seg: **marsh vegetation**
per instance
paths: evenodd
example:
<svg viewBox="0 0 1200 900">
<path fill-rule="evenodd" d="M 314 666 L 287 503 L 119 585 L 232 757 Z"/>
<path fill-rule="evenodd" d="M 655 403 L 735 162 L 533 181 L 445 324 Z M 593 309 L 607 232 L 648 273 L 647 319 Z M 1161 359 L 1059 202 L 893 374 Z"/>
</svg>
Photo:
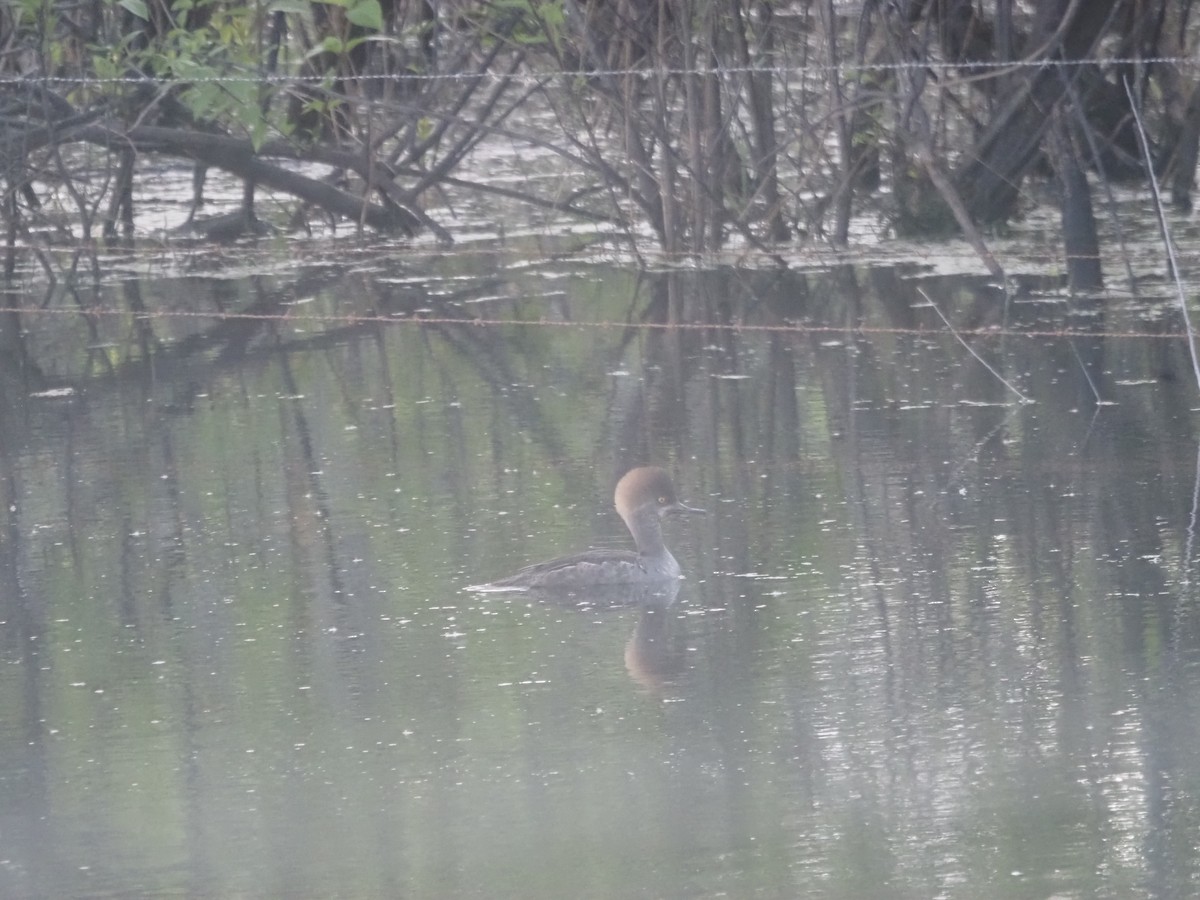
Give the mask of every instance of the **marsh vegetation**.
<svg viewBox="0 0 1200 900">
<path fill-rule="evenodd" d="M 734 245 L 767 255 L 798 240 L 852 243 L 857 221 L 870 220 L 896 236 L 965 234 L 990 266 L 985 239 L 1039 202 L 1058 205 L 1073 284 L 1094 287 L 1103 280 L 1096 223 L 1117 185 L 1147 185 L 1152 171 L 1175 206 L 1190 208 L 1200 131 L 1195 49 L 1199 33 L 1189 2 L 936 0 L 778 3 L 755 0 L 519 0 L 431 3 L 426 0 L 242 3 L 231 0 L 138 0 L 83 4 L 26 0 L 0 7 L 0 150 L 8 273 L 20 253 L 42 242 L 135 236 L 136 205 L 163 160 L 195 168 L 192 227 L 206 237 L 223 238 L 270 228 L 301 231 L 335 226 L 450 240 L 443 203 L 447 192 L 495 195 L 623 235 L 632 250 L 686 257 Z M 480 150 L 498 142 L 561 176 L 520 182 L 491 178 Z M 205 173 L 216 169 L 240 179 L 241 203 L 201 216 Z M 259 215 L 263 192 L 288 202 Z M 1135 109 L 1142 115 L 1149 153 L 1139 141 Z"/>
</svg>

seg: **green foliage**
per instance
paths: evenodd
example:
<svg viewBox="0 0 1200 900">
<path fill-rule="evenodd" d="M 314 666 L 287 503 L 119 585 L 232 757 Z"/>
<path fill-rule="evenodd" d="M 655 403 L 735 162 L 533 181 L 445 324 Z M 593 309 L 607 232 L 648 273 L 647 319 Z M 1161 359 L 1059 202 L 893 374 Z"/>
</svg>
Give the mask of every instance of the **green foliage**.
<svg viewBox="0 0 1200 900">
<path fill-rule="evenodd" d="M 35 26 L 44 21 L 52 12 L 52 0 L 18 0 L 10 5 L 10 13 L 14 19 L 14 26 L 18 28 Z"/>
<path fill-rule="evenodd" d="M 532 47 L 550 45 L 558 46 L 563 36 L 566 20 L 563 0 L 494 0 L 483 8 L 482 19 L 478 24 L 492 34 L 525 47 Z"/>
<path fill-rule="evenodd" d="M 361 0 L 347 5 L 347 19 L 353 24 L 363 28 L 367 28 L 376 31 L 382 31 L 384 27 L 382 8 L 378 0 Z"/>
<path fill-rule="evenodd" d="M 325 54 L 329 54 L 340 57 L 345 55 L 369 39 L 365 37 L 346 39 L 336 35 L 328 35 L 305 56 L 310 59 Z"/>
<path fill-rule="evenodd" d="M 353 25 L 366 29 L 378 32 L 383 31 L 384 27 L 383 11 L 379 0 L 326 0 L 326 5 L 339 7 L 345 10 L 346 20 Z"/>
<path fill-rule="evenodd" d="M 38 53 L 53 59 L 56 46 L 53 33 L 54 9 L 53 0 L 17 0 L 6 4 L 12 23 L 13 35 L 21 33 L 31 45 L 35 40 Z M 11 41 L 11 36 L 5 35 L 5 41 Z M 0 23 L 4 22 L 4 17 L 0 15 Z"/>
<path fill-rule="evenodd" d="M 137 48 L 132 35 L 118 48 L 96 48 L 92 62 L 97 75 L 115 77 L 132 65 L 162 80 L 181 84 L 175 96 L 198 121 L 214 121 L 243 134 L 259 147 L 275 128 L 266 116 L 274 86 L 262 84 L 260 55 L 262 15 L 254 5 L 217 3 L 212 0 L 174 0 L 167 9 L 170 28 L 143 47 Z M 152 13 L 146 0 L 114 0 L 116 5 L 147 22 Z"/>
</svg>

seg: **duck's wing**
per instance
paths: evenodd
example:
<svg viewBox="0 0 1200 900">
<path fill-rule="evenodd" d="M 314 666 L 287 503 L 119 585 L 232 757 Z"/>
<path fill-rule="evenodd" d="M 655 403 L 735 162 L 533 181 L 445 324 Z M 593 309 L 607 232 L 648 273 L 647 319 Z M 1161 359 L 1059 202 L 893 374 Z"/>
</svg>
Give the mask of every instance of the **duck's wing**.
<svg viewBox="0 0 1200 900">
<path fill-rule="evenodd" d="M 584 553 L 571 555 L 527 566 L 511 576 L 485 584 L 470 586 L 465 590 L 482 593 L 527 591 L 531 588 L 555 587 L 568 581 L 579 585 L 617 583 L 627 579 L 620 576 L 621 570 L 629 566 L 641 566 L 639 555 L 631 550 L 592 550 Z"/>
</svg>

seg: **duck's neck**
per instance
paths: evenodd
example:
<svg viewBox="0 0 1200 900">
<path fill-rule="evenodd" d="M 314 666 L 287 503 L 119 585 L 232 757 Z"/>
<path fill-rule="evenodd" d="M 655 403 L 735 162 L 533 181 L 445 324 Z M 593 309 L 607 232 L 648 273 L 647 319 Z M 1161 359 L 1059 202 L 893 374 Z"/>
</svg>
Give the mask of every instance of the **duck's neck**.
<svg viewBox="0 0 1200 900">
<path fill-rule="evenodd" d="M 659 516 L 651 510 L 642 510 L 632 514 L 625 521 L 632 535 L 640 555 L 644 557 L 659 557 L 669 553 L 663 539 L 661 522 Z"/>
</svg>

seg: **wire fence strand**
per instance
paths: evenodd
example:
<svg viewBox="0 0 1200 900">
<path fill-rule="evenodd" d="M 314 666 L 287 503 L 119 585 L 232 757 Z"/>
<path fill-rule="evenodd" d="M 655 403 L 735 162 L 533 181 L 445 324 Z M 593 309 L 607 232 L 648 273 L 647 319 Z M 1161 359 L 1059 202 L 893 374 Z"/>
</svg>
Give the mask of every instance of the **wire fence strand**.
<svg viewBox="0 0 1200 900">
<path fill-rule="evenodd" d="M 365 74 L 350 76 L 351 81 L 411 83 L 491 80 L 533 85 L 556 79 L 707 76 L 712 75 L 768 75 L 797 77 L 812 74 L 827 75 L 833 73 L 845 75 L 876 72 L 919 71 L 1011 70 L 1035 68 L 1073 68 L 1091 66 L 1140 66 L 1171 65 L 1190 68 L 1200 67 L 1200 57 L 1157 56 L 1144 58 L 1094 58 L 1059 60 L 1029 59 L 954 62 L 921 60 L 882 62 L 807 63 L 800 65 L 778 66 L 659 67 L 596 69 L 567 69 L 510 73 L 493 71 L 471 72 Z M 75 87 L 129 85 L 234 84 L 301 84 L 320 85 L 329 79 L 329 75 L 278 74 L 262 72 L 257 73 L 210 75 L 183 78 L 140 75 L 105 76 L 77 75 L 0 75 L 0 86 L 24 86 L 35 85 Z"/>
<path fill-rule="evenodd" d="M 579 321 L 548 319 L 521 319 L 401 314 L 310 313 L 306 314 L 175 310 L 135 310 L 107 307 L 60 308 L 31 306 L 1 306 L 0 314 L 63 316 L 125 317 L 137 320 L 156 319 L 204 319 L 218 321 L 264 322 L 300 326 L 308 324 L 353 326 L 374 325 L 438 327 L 506 328 L 519 327 L 565 329 L 685 331 L 883 336 L 888 335 L 932 338 L 951 336 L 945 328 L 883 326 L 862 324 L 822 325 L 799 322 L 764 324 L 716 322 L 637 322 L 607 320 Z M 1156 332 L 1140 330 L 1099 331 L 1064 328 L 1040 328 L 1020 329 L 984 326 L 976 328 L 954 328 L 954 334 L 977 338 L 1018 337 L 1033 339 L 1129 339 L 1188 340 L 1187 332 Z"/>
</svg>

